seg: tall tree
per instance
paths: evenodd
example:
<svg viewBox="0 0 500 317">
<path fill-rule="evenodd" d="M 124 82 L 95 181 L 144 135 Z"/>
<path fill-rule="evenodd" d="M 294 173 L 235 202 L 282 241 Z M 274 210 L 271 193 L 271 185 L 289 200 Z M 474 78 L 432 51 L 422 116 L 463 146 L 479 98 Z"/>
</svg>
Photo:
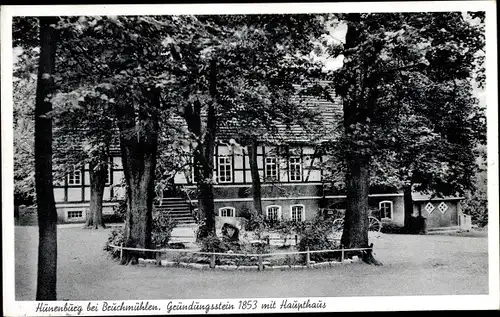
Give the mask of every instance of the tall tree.
<svg viewBox="0 0 500 317">
<path fill-rule="evenodd" d="M 364 17 L 360 14 L 347 14 L 344 18 L 347 25 L 344 48 L 346 52 L 356 50 L 354 56 L 345 59 L 342 69 L 338 72 L 341 79 L 336 82 L 336 93 L 342 97 L 344 120 L 343 118 L 346 171 L 346 210 L 344 226 L 341 242 L 346 248 L 368 247 L 368 214 L 369 174 L 371 150 L 372 145 L 368 137 L 373 133 L 370 123 L 376 112 L 376 103 L 378 96 L 376 85 L 379 81 L 377 74 L 373 71 L 374 65 L 381 48 L 380 42 L 374 37 L 369 37 L 370 28 L 364 24 Z M 371 255 L 367 253 L 362 259 L 373 264 L 380 264 Z M 361 44 L 373 38 L 373 42 L 365 46 Z"/>
<path fill-rule="evenodd" d="M 57 256 L 57 215 L 55 204 L 52 181 L 52 120 L 48 114 L 52 109 L 52 104 L 49 97 L 54 91 L 54 75 L 57 37 L 55 26 L 57 19 L 50 17 L 40 17 L 40 50 L 35 109 L 35 179 L 39 233 L 38 262 L 37 289 L 36 300 L 56 300 Z"/>
<path fill-rule="evenodd" d="M 386 171 L 393 169 L 399 179 L 399 186 L 403 189 L 405 205 L 405 227 L 409 232 L 413 205 L 412 194 L 414 190 L 429 192 L 433 195 L 463 195 L 465 191 L 473 187 L 472 177 L 476 168 L 475 162 L 477 145 L 485 142 L 485 123 L 484 112 L 474 95 L 474 85 L 481 84 L 482 62 L 480 57 L 484 47 L 484 34 L 481 23 L 471 23 L 471 15 L 463 13 L 449 13 L 445 14 L 415 14 L 402 16 L 405 25 L 400 36 L 396 33 L 386 35 L 386 42 L 398 48 L 385 51 L 385 57 L 402 69 L 394 72 L 391 81 L 386 84 L 391 87 L 392 92 L 387 99 L 390 100 L 393 115 L 391 120 L 386 123 L 394 128 L 387 133 L 387 151 L 376 159 L 386 161 Z M 420 37 L 421 42 L 418 48 L 426 59 L 426 67 L 410 69 L 406 68 L 412 61 L 408 57 L 414 49 L 410 41 L 398 37 Z"/>
<path fill-rule="evenodd" d="M 103 199 L 110 162 L 110 144 L 116 140 L 116 130 L 112 110 L 112 104 L 101 98 L 102 94 L 96 95 L 86 94 L 83 101 L 75 100 L 74 95 L 58 92 L 52 99 L 54 106 L 52 113 L 56 128 L 54 135 L 55 143 L 55 162 L 59 170 L 55 173 L 57 177 L 64 177 L 73 171 L 75 167 L 80 168 L 88 164 L 90 183 L 90 201 L 85 228 L 105 228 L 102 215 Z"/>
<path fill-rule="evenodd" d="M 344 112 L 346 174 L 347 200 L 346 222 L 342 239 L 342 244 L 352 247 L 368 246 L 367 228 L 369 172 L 375 157 L 387 150 L 397 152 L 397 138 L 402 137 L 393 131 L 401 127 L 401 123 L 396 121 L 403 118 L 397 114 L 403 105 L 411 107 L 402 121 L 408 120 L 407 130 L 415 132 L 415 127 L 428 129 L 430 136 L 442 136 L 444 130 L 434 128 L 438 126 L 445 126 L 449 124 L 436 115 L 438 107 L 433 108 L 430 102 L 417 102 L 415 96 L 424 95 L 429 98 L 428 90 L 437 85 L 445 85 L 444 80 L 459 80 L 469 77 L 474 54 L 466 51 L 476 45 L 478 33 L 464 23 L 464 15 L 460 13 L 421 13 L 416 14 L 348 14 L 339 16 L 348 26 L 345 42 L 340 51 L 333 50 L 337 55 L 341 51 L 344 56 L 344 66 L 336 72 L 335 81 L 336 92 L 342 97 Z M 457 37 L 445 29 L 449 24 L 461 31 Z M 405 102 L 401 102 L 401 92 L 409 87 L 410 94 L 405 96 Z M 468 173 L 456 168 L 454 173 L 467 177 Z M 443 152 L 452 157 L 454 152 L 450 146 Z M 439 157 L 431 162 L 446 162 L 445 157 Z M 466 47 L 462 53 L 467 53 L 461 55 L 459 47 Z M 370 255 L 366 262 L 375 262 Z M 427 121 L 431 121 L 431 126 L 423 124 Z M 432 140 L 426 137 L 424 144 Z M 451 111 L 456 114 L 460 111 Z"/>
<path fill-rule="evenodd" d="M 249 120 L 267 118 L 280 94 L 294 92 L 293 84 L 305 79 L 306 65 L 311 65 L 305 56 L 314 49 L 311 40 L 322 32 L 322 20 L 316 16 L 268 15 L 257 16 L 201 16 L 196 18 L 204 25 L 205 33 L 200 32 L 194 41 L 170 42 L 172 54 L 178 61 L 187 65 L 185 74 L 186 80 L 184 99 L 188 102 L 182 111 L 191 132 L 198 137 L 199 145 L 195 151 L 195 173 L 199 173 L 197 180 L 200 195 L 201 207 L 206 217 L 208 232 L 215 234 L 212 185 L 214 181 L 213 172 L 213 150 L 218 129 L 223 125 L 240 120 L 246 124 Z M 280 110 L 281 116 L 290 118 L 295 114 L 300 113 L 294 103 L 279 101 L 284 105 Z M 248 104 L 248 99 L 252 99 L 253 103 Z"/>
<path fill-rule="evenodd" d="M 14 202 L 16 206 L 21 204 L 30 205 L 36 201 L 34 173 L 34 118 L 36 82 L 37 75 L 38 53 L 28 48 L 27 49 L 22 46 L 17 46 L 14 50 L 16 61 L 14 65 L 13 86 L 13 105 L 14 131 L 13 135 L 14 139 Z"/>
<path fill-rule="evenodd" d="M 65 40 L 63 48 L 63 68 L 61 78 L 65 86 L 64 91 L 83 101 L 89 95 L 98 97 L 112 105 L 114 117 L 118 127 L 122 160 L 127 191 L 126 195 L 127 205 L 125 236 L 125 245 L 129 247 L 151 248 L 151 229 L 153 200 L 155 196 L 155 176 L 160 122 L 164 122 L 164 114 L 175 104 L 166 102 L 170 97 L 170 93 L 178 88 L 172 74 L 175 64 L 167 57 L 168 50 L 165 43 L 170 36 L 181 37 L 193 32 L 186 29 L 183 17 L 161 16 L 135 17 L 116 16 L 98 17 L 68 17 L 63 20 L 71 26 L 64 29 Z M 124 263 L 135 262 L 142 252 L 125 252 Z M 89 75 L 82 78 L 82 74 Z"/>
</svg>

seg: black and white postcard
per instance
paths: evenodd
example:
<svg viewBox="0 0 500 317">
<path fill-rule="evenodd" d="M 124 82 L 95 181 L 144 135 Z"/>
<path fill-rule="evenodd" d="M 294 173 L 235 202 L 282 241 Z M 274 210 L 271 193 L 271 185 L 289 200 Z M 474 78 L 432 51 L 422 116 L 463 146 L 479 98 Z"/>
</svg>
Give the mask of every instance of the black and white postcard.
<svg viewBox="0 0 500 317">
<path fill-rule="evenodd" d="M 498 124 L 496 3 L 492 1 L 448 1 L 442 2 L 316 3 L 129 5 L 5 6 L 1 7 L 3 308 L 6 316 L 54 316 L 206 314 L 499 309 Z"/>
</svg>

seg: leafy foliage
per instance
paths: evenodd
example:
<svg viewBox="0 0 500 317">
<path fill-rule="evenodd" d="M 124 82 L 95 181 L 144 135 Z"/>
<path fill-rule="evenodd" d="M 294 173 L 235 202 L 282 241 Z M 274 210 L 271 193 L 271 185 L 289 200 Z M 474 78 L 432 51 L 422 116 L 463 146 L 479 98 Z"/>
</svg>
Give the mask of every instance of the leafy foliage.
<svg viewBox="0 0 500 317">
<path fill-rule="evenodd" d="M 156 211 L 153 216 L 152 229 L 152 243 L 155 248 L 164 248 L 169 246 L 169 241 L 171 237 L 171 233 L 177 224 L 175 220 L 171 216 L 168 212 L 160 211 Z"/>
<path fill-rule="evenodd" d="M 381 14 L 339 15 L 337 19 L 349 21 L 348 27 L 357 31 L 359 45 L 352 49 L 342 49 L 342 43 L 328 48 L 331 52 L 344 55 L 344 66 L 333 72 L 334 85 L 337 93 L 344 99 L 344 115 L 346 119 L 345 143 L 334 151 L 337 155 L 355 148 L 358 154 L 372 156 L 372 183 L 401 187 L 409 183 L 417 185 L 415 189 L 424 191 L 429 190 L 444 195 L 459 193 L 472 186 L 470 179 L 475 167 L 474 161 L 477 154 L 474 150 L 475 145 L 485 141 L 485 123 L 484 112 L 474 95 L 474 82 L 482 83 L 482 58 L 484 43 L 484 24 L 471 22 L 471 16 L 456 12 L 441 13 Z M 365 94 L 360 94 L 362 88 Z"/>
<path fill-rule="evenodd" d="M 344 58 L 343 66 L 330 74 L 335 91 L 342 99 L 344 116 L 341 141 L 334 149 L 344 163 L 338 166 L 345 167 L 348 201 L 343 241 L 352 246 L 363 246 L 368 244 L 367 224 L 354 220 L 362 218 L 368 209 L 368 191 L 360 192 L 363 188 L 368 188 L 370 180 L 364 171 L 372 171 L 371 182 L 389 187 L 417 189 L 439 195 L 454 195 L 462 193 L 474 186 L 471 181 L 475 168 L 475 146 L 484 141 L 485 131 L 484 109 L 480 108 L 473 92 L 473 87 L 483 85 L 484 23 L 473 23 L 470 15 L 458 12 L 435 13 L 343 14 L 336 15 L 337 23 L 347 25 L 346 41 L 327 46 L 327 51 L 336 56 Z"/>
<path fill-rule="evenodd" d="M 465 193 L 465 200 L 462 201 L 463 207 L 463 212 L 471 216 L 473 224 L 483 227 L 488 224 L 488 206 L 487 179 L 486 158 L 481 157 L 477 159 L 479 167 L 479 169 L 475 175 L 474 178 L 475 187 Z M 485 154 L 485 147 L 478 149 L 483 154 Z"/>
<path fill-rule="evenodd" d="M 339 248 L 338 244 L 328 238 L 331 238 L 333 223 L 333 219 L 328 219 L 324 220 L 319 217 L 305 224 L 298 230 L 300 239 L 297 247 L 299 251 L 314 250 L 326 250 Z M 320 262 L 339 255 L 335 253 L 314 253 L 310 255 L 311 260 Z"/>
<path fill-rule="evenodd" d="M 177 225 L 168 213 L 162 212 L 156 212 L 153 218 L 152 238 L 155 248 L 164 248 L 169 246 L 168 242 L 169 242 L 173 228 Z M 112 230 L 109 235 L 106 243 L 103 249 L 108 252 L 112 258 L 118 258 L 120 254 L 120 250 L 110 247 L 109 244 L 120 246 L 125 243 L 124 230 L 121 226 Z M 119 206 L 124 206 L 123 204 Z"/>
<path fill-rule="evenodd" d="M 123 228 L 119 227 L 113 229 L 108 236 L 108 238 L 103 250 L 107 251 L 112 258 L 118 258 L 120 255 L 120 250 L 109 246 L 110 244 L 116 246 L 121 246 L 125 241 L 124 236 L 124 232 Z"/>
<path fill-rule="evenodd" d="M 245 222 L 245 230 L 248 231 L 262 231 L 266 226 L 265 218 L 261 215 L 256 212 L 255 210 L 244 207 L 241 211 L 241 216 L 248 220 L 248 221 Z"/>
<path fill-rule="evenodd" d="M 210 235 L 209 235 L 201 239 L 201 252 L 218 252 L 222 253 L 226 252 L 230 249 L 226 243 L 221 239 L 216 236 Z"/>
<path fill-rule="evenodd" d="M 28 47 L 24 45 L 22 46 L 15 46 L 13 50 L 14 59 L 13 72 L 13 94 L 14 160 L 14 199 L 16 205 L 24 204 L 29 205 L 33 204 L 36 199 L 35 195 L 34 162 L 34 118 L 35 100 L 37 65 L 39 54 L 39 48 Z"/>
</svg>

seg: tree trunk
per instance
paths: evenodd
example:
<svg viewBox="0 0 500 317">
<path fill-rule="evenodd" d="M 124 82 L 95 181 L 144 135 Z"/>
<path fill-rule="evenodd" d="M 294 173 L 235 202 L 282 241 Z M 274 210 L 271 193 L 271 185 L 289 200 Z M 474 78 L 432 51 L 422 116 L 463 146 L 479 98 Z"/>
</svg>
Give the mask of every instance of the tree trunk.
<svg viewBox="0 0 500 317">
<path fill-rule="evenodd" d="M 92 160 L 89 164 L 90 186 L 91 193 L 89 213 L 87 219 L 86 227 L 98 229 L 99 227 L 106 228 L 105 224 L 104 224 L 102 215 L 103 203 L 103 198 L 108 167 L 107 162 L 109 158 L 106 149 L 101 149 L 97 160 Z"/>
<path fill-rule="evenodd" d="M 127 186 L 126 196 L 127 206 L 125 229 L 125 242 L 123 246 L 137 248 L 151 249 L 152 213 L 155 192 L 154 187 L 159 125 L 157 113 L 160 103 L 160 92 L 156 90 L 144 91 L 147 105 L 141 109 L 136 117 L 134 106 L 129 104 L 116 106 L 120 136 L 120 145 L 125 179 Z M 121 264 L 136 264 L 139 257 L 146 257 L 150 255 L 144 252 L 128 251 L 124 250 L 124 256 Z"/>
<path fill-rule="evenodd" d="M 413 232 L 415 228 L 412 227 L 412 222 L 413 206 L 412 191 L 412 187 L 410 184 L 409 186 L 405 186 L 403 189 L 404 205 L 404 226 L 405 232 L 409 233 Z"/>
<path fill-rule="evenodd" d="M 344 93 L 343 97 L 344 127 L 347 147 L 346 152 L 346 210 L 343 233 L 340 241 L 345 248 L 365 248 L 370 247 L 368 243 L 368 225 L 369 207 L 368 203 L 369 187 L 370 147 L 370 140 L 357 131 L 357 126 L 366 127 L 367 119 L 372 116 L 373 106 L 372 102 L 375 100 L 376 92 L 371 85 L 373 85 L 368 75 L 368 60 L 353 60 L 345 63 L 345 80 L 344 87 L 350 87 Z M 345 49 L 353 48 L 357 46 L 360 40 L 360 14 L 347 14 L 348 27 L 346 37 Z M 348 252 L 348 256 L 359 255 L 363 261 L 370 264 L 381 265 L 373 256 L 371 251 Z"/>
<path fill-rule="evenodd" d="M 262 202 L 261 195 L 262 197 L 260 176 L 258 171 L 257 152 L 258 143 L 256 138 L 253 138 L 249 147 L 249 160 L 251 173 L 253 194 L 253 201 L 254 207 L 258 215 L 262 215 L 263 213 L 262 206 Z"/>
<path fill-rule="evenodd" d="M 54 82 L 53 78 L 57 38 L 56 30 L 50 25 L 57 23 L 57 19 L 48 17 L 40 17 L 40 53 L 36 94 L 35 117 L 35 177 L 39 234 L 38 260 L 36 301 L 56 300 L 57 262 L 57 217 L 53 189 L 52 160 L 52 119 L 46 115 L 53 109 L 50 100 L 50 95 L 54 90 Z"/>
<path fill-rule="evenodd" d="M 344 220 L 344 228 L 341 240 L 342 245 L 346 248 L 359 248 L 368 246 L 368 216 L 369 208 L 368 203 L 369 185 L 369 173 L 367 161 L 354 157 L 347 163 L 347 172 L 346 189 L 347 193 L 346 204 L 346 212 Z"/>
<path fill-rule="evenodd" d="M 369 224 L 368 220 L 369 212 L 368 198 L 369 194 L 369 161 L 365 158 L 352 157 L 347 163 L 347 172 L 346 189 L 347 193 L 346 204 L 346 212 L 344 220 L 344 227 L 341 239 L 341 244 L 346 248 L 365 248 L 370 247 L 368 240 L 368 228 Z M 370 264 L 381 265 L 381 263 L 374 258 L 372 252 L 368 251 L 360 252 L 348 252 L 348 254 L 355 254 L 359 255 L 363 261 Z"/>
</svg>

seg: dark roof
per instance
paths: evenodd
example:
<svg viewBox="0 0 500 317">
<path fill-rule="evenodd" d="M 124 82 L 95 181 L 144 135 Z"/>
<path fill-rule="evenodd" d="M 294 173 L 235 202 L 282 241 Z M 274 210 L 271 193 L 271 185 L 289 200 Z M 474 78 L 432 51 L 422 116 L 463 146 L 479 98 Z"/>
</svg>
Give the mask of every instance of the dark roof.
<svg viewBox="0 0 500 317">
<path fill-rule="evenodd" d="M 302 126 L 295 124 L 276 123 L 273 130 L 265 132 L 257 138 L 260 142 L 273 143 L 316 143 L 327 140 L 335 139 L 334 127 L 342 120 L 342 107 L 339 98 L 333 98 L 334 102 L 329 101 L 325 98 L 309 96 L 301 96 L 297 95 L 292 102 L 296 102 L 298 107 L 303 107 L 302 110 L 306 110 L 317 114 L 320 126 L 313 130 L 308 129 L 306 124 Z M 82 137 L 82 131 L 78 130 L 58 129 L 54 129 L 54 150 L 62 153 L 74 151 L 83 151 L 83 143 L 74 141 Z M 245 128 L 245 124 L 235 118 L 219 123 L 218 132 L 216 140 L 220 142 L 228 142 L 231 138 L 241 143 L 241 131 Z M 174 115 L 171 120 L 171 125 L 183 128 L 187 130 L 185 119 L 178 115 Z M 111 151 L 115 153 L 120 152 L 118 128 L 116 132 L 111 144 Z M 325 86 L 328 82 L 322 82 L 320 85 Z"/>
<path fill-rule="evenodd" d="M 301 99 L 298 97 L 294 100 L 298 107 L 302 107 L 310 113 L 316 113 L 319 126 L 313 129 L 313 123 L 307 128 L 307 121 L 300 125 L 296 123 L 288 125 L 283 123 L 277 123 L 272 131 L 266 131 L 258 138 L 260 142 L 281 143 L 301 143 L 318 142 L 328 140 L 335 138 L 334 129 L 335 125 L 342 119 L 342 107 L 339 100 L 333 103 L 322 98 L 309 96 Z M 234 119 L 223 123 L 219 127 L 219 132 L 217 136 L 218 140 L 225 142 L 231 139 L 240 140 L 241 130 L 246 128 L 236 119 Z"/>
</svg>

